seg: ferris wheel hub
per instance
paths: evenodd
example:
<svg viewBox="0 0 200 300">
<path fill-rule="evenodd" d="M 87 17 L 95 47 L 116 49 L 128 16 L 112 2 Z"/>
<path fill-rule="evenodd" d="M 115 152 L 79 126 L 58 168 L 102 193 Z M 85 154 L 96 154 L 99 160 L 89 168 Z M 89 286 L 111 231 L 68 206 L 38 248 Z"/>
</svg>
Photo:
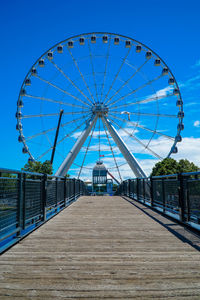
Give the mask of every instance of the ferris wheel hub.
<svg viewBox="0 0 200 300">
<path fill-rule="evenodd" d="M 108 114 L 108 109 L 107 105 L 106 105 L 101 102 L 102 103 L 96 103 L 92 106 L 92 110 L 93 114 L 97 115 L 99 117 L 106 115 L 105 116 Z"/>
</svg>

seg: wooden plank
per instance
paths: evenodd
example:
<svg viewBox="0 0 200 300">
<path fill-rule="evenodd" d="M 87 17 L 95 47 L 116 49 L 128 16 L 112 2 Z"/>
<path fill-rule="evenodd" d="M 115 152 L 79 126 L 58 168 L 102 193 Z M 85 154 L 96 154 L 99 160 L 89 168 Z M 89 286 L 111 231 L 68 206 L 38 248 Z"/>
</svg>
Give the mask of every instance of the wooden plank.
<svg viewBox="0 0 200 300">
<path fill-rule="evenodd" d="M 131 204 L 120 197 L 88 197 L 84 196 L 31 234 L 0 257 L 0 299 L 77 299 L 150 299 L 154 298 L 161 299 L 200 299 L 200 252 L 190 245 L 178 238 L 163 226 L 148 215 L 144 213 L 147 209 L 141 205 L 137 207 Z"/>
</svg>

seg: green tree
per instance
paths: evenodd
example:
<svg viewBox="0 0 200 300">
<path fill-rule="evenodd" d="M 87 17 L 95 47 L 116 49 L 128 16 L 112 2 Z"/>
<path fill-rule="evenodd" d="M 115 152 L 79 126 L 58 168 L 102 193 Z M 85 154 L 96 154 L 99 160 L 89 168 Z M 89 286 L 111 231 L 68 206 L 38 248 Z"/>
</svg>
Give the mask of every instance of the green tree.
<svg viewBox="0 0 200 300">
<path fill-rule="evenodd" d="M 166 158 L 160 162 L 156 163 L 152 170 L 151 176 L 158 176 L 163 175 L 176 174 L 178 169 L 178 162 L 175 160 L 171 158 Z"/>
<path fill-rule="evenodd" d="M 190 162 L 186 159 L 182 159 L 178 162 L 175 160 L 171 158 L 166 158 L 160 162 L 156 163 L 152 170 L 151 176 L 155 176 L 166 175 L 181 173 L 185 172 L 195 172 L 199 170 L 198 166 L 197 166 L 192 162 Z"/>
<path fill-rule="evenodd" d="M 200 171 L 199 170 L 198 166 L 197 166 L 192 162 L 191 162 L 186 159 L 181 159 L 178 164 L 178 173 L 194 172 Z"/>
<path fill-rule="evenodd" d="M 47 160 L 43 163 L 39 161 L 28 161 L 27 165 L 26 163 L 24 167 L 24 168 L 21 169 L 24 171 L 31 172 L 42 173 L 52 175 L 53 173 L 53 169 L 51 164 L 50 161 Z"/>
</svg>

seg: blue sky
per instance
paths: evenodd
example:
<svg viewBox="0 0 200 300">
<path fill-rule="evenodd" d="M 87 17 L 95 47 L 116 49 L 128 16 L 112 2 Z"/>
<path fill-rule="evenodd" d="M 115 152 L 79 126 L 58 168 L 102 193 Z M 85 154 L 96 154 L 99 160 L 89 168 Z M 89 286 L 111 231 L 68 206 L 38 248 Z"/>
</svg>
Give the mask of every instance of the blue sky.
<svg viewBox="0 0 200 300">
<path fill-rule="evenodd" d="M 0 20 L 1 30 L 1 104 L 2 108 L 1 119 L 1 133 L 0 166 L 5 168 L 20 169 L 27 160 L 27 156 L 22 154 L 22 145 L 17 141 L 18 133 L 15 129 L 16 123 L 15 115 L 16 111 L 16 104 L 21 85 L 27 72 L 40 55 L 55 44 L 71 36 L 87 32 L 111 32 L 129 36 L 142 42 L 157 52 L 172 70 L 179 84 L 184 104 L 185 116 L 184 120 L 185 128 L 182 133 L 183 141 L 179 146 L 179 152 L 174 158 L 187 158 L 200 165 L 199 151 L 200 145 L 200 119 L 199 114 L 200 92 L 200 56 L 199 51 L 200 41 L 199 34 L 200 24 L 199 17 L 200 5 L 199 1 L 150 1 L 103 1 L 22 1 L 8 1 L 1 4 L 1 16 Z M 145 165 L 148 173 L 153 163 L 147 159 Z"/>
</svg>

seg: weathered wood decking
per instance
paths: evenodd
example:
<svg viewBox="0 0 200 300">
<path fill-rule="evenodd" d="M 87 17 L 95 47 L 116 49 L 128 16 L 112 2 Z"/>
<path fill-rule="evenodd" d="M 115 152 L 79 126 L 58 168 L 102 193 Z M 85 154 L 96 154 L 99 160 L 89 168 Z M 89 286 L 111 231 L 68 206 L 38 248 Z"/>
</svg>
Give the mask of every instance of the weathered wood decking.
<svg viewBox="0 0 200 300">
<path fill-rule="evenodd" d="M 131 204 L 120 197 L 86 197 L 80 199 L 27 237 L 0 257 L 0 299 L 35 299 L 113 299 L 149 299 L 153 298 L 162 299 L 200 299 L 200 252 L 190 245 L 186 240 L 182 240 L 173 234 L 173 222 L 164 218 L 158 222 L 143 212 L 150 212 L 149 208 L 143 207 L 140 203 L 136 206 Z M 167 229 L 172 228 L 172 233 Z M 156 212 L 152 214 L 156 218 Z"/>
</svg>

